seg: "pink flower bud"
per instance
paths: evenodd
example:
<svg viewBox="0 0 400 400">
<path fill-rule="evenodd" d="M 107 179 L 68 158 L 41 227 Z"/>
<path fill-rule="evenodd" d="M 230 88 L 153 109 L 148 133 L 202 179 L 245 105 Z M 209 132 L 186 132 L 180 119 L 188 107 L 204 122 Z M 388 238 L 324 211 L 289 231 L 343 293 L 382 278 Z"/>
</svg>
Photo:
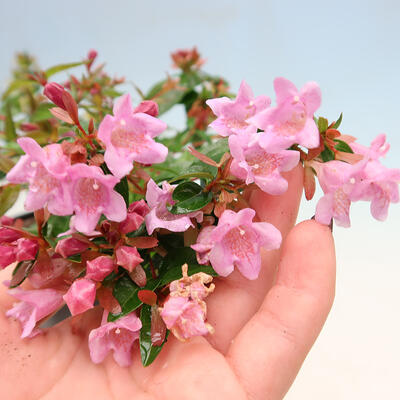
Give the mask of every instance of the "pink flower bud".
<svg viewBox="0 0 400 400">
<path fill-rule="evenodd" d="M 29 132 L 36 131 L 40 129 L 40 126 L 38 124 L 32 123 L 21 123 L 20 125 L 20 129 L 25 132 Z"/>
<path fill-rule="evenodd" d="M 59 107 L 65 110 L 66 110 L 66 107 L 62 98 L 63 94 L 65 91 L 64 87 L 57 83 L 53 82 L 45 84 L 44 92 L 43 92 L 46 97 Z"/>
<path fill-rule="evenodd" d="M 3 215 L 4 216 L 0 217 L 0 224 L 10 226 L 12 226 L 14 222 L 14 219 L 10 217 Z"/>
<path fill-rule="evenodd" d="M 130 204 L 128 208 L 128 213 L 132 213 L 134 212 L 144 217 L 146 215 L 150 212 L 150 208 L 149 207 L 144 200 L 139 200 L 141 201 L 136 201 Z"/>
<path fill-rule="evenodd" d="M 3 242 L 9 243 L 13 242 L 20 238 L 21 236 L 22 235 L 18 232 L 4 227 L 0 227 L 0 243 L 5 243 Z"/>
<path fill-rule="evenodd" d="M 143 222 L 145 218 L 135 212 L 131 213 L 128 212 L 127 217 L 124 221 L 120 223 L 119 230 L 121 233 L 126 234 L 134 231 L 138 229 Z"/>
<path fill-rule="evenodd" d="M 85 278 L 81 278 L 74 281 L 70 287 L 68 291 L 63 297 L 70 311 L 73 316 L 84 312 L 92 308 L 94 304 L 96 293 L 96 286 L 95 282 Z"/>
<path fill-rule="evenodd" d="M 135 108 L 133 112 L 136 113 L 144 113 L 149 115 L 155 117 L 159 114 L 159 110 L 158 105 L 156 102 L 150 100 L 146 100 L 144 101 L 143 101 Z"/>
<path fill-rule="evenodd" d="M 138 266 L 143 260 L 135 247 L 125 246 L 120 246 L 116 251 L 116 256 L 117 264 L 128 270 L 130 272 L 132 272 L 136 266 Z"/>
<path fill-rule="evenodd" d="M 91 279 L 95 281 L 101 281 L 113 271 L 115 266 L 114 262 L 111 257 L 105 256 L 100 256 L 91 261 L 87 261 L 86 266 L 86 278 Z"/>
<path fill-rule="evenodd" d="M 63 257 L 66 258 L 72 255 L 79 254 L 89 248 L 88 243 L 83 242 L 75 238 L 71 237 L 70 238 L 62 239 L 57 243 L 55 250 L 58 253 Z"/>
<path fill-rule="evenodd" d="M 11 246 L 6 246 L 0 245 L 0 268 L 4 268 L 16 261 L 15 247 Z"/>
<path fill-rule="evenodd" d="M 39 247 L 37 241 L 29 239 L 23 238 L 17 239 L 16 260 L 19 261 L 31 260 L 35 259 Z"/>
<path fill-rule="evenodd" d="M 98 53 L 96 50 L 92 49 L 90 50 L 89 51 L 87 57 L 89 60 L 93 60 L 97 57 Z"/>
</svg>

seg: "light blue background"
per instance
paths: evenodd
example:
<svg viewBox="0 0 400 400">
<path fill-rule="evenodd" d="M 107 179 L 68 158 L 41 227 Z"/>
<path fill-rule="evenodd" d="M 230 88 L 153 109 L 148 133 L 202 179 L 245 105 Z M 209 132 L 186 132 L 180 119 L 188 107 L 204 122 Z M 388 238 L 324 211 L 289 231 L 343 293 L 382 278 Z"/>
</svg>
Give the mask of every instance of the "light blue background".
<svg viewBox="0 0 400 400">
<path fill-rule="evenodd" d="M 47 67 L 57 63 L 79 60 L 91 48 L 96 48 L 111 73 L 126 77 L 144 90 L 161 77 L 170 67 L 169 51 L 196 45 L 207 61 L 206 70 L 223 75 L 231 82 L 233 90 L 237 90 L 241 80 L 245 78 L 257 94 L 268 94 L 273 98 L 272 81 L 275 76 L 286 76 L 299 86 L 312 79 L 322 87 L 323 103 L 319 113 L 332 120 L 344 111 L 343 133 L 354 135 L 367 145 L 378 133 L 386 132 L 392 148 L 384 163 L 390 167 L 400 166 L 399 106 L 400 86 L 400 3 L 395 0 L 365 1 L 191 1 L 41 1 L 1 0 L 0 42 L 1 60 L 0 71 L 0 87 L 5 88 L 14 53 L 18 50 L 27 50 L 37 55 L 41 66 Z M 352 216 L 353 227 L 349 230 L 335 229 L 338 257 L 338 286 L 336 303 L 324 330 L 287 398 L 361 399 L 392 398 L 400 397 L 397 383 L 400 354 L 399 294 L 400 264 L 398 255 L 400 211 L 398 205 L 392 207 L 389 220 L 383 224 L 372 220 L 367 205 L 356 204 Z M 313 215 L 314 203 L 305 204 L 300 216 L 304 219 Z M 180 125 L 179 113 L 173 113 L 166 118 L 170 124 Z"/>
</svg>

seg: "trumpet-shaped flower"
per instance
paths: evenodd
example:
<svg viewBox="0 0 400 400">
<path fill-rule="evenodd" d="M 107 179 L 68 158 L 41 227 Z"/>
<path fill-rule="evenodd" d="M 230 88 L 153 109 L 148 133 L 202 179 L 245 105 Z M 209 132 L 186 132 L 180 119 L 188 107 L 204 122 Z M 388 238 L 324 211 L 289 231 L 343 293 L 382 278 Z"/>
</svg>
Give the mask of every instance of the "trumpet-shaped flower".
<svg viewBox="0 0 400 400">
<path fill-rule="evenodd" d="M 186 340 L 194 336 L 206 335 L 207 334 L 213 332 L 213 328 L 209 324 L 205 322 L 206 316 L 206 312 L 202 305 L 195 301 L 191 300 L 186 297 L 181 297 L 169 296 L 160 312 L 160 314 L 168 329 L 170 329 L 177 338 L 182 341 Z"/>
<path fill-rule="evenodd" d="M 47 206 L 50 213 L 57 215 L 67 215 L 72 213 L 70 205 L 69 192 L 65 184 L 68 174 L 68 168 L 70 164 L 68 157 L 64 155 L 60 144 L 52 144 L 41 148 L 39 144 L 29 137 L 26 137 L 16 140 L 26 154 L 20 158 L 18 162 L 8 173 L 6 177 L 9 182 L 16 183 L 29 183 L 29 189 L 25 203 L 25 209 L 28 211 L 33 211 Z"/>
<path fill-rule="evenodd" d="M 143 325 L 134 312 L 113 322 L 107 322 L 108 312 L 104 311 L 102 321 L 100 327 L 91 331 L 89 335 L 89 343 L 90 357 L 94 363 L 101 363 L 105 358 L 111 349 L 114 353 L 114 359 L 122 368 L 131 365 L 132 359 L 131 352 L 133 344 L 139 337 L 139 331 Z"/>
<path fill-rule="evenodd" d="M 234 159 L 231 165 L 231 173 L 237 177 L 244 180 L 247 185 L 254 182 L 262 190 L 270 194 L 277 195 L 283 194 L 287 190 L 288 184 L 286 180 L 282 177 L 281 172 L 288 171 L 294 168 L 299 163 L 300 154 L 298 151 L 286 150 L 282 150 L 273 153 L 267 151 L 260 146 L 257 140 L 257 136 L 253 135 L 252 139 L 250 135 L 237 135 L 229 137 L 229 144 L 231 153 Z"/>
<path fill-rule="evenodd" d="M 102 213 L 110 220 L 120 222 L 126 218 L 127 212 L 125 203 L 123 197 L 113 189 L 118 182 L 117 178 L 111 175 L 105 175 L 99 167 L 82 164 L 75 164 L 70 168 L 69 173 L 71 180 L 71 207 L 75 213 L 75 216 L 71 218 L 71 228 L 88 235 L 92 234 Z"/>
<path fill-rule="evenodd" d="M 106 150 L 104 155 L 104 159 L 108 167 L 115 177 L 120 178 L 128 174 L 133 167 L 132 163 L 135 161 L 145 164 L 149 164 L 160 163 L 164 161 L 169 150 L 163 145 L 154 141 L 154 137 L 158 135 L 166 129 L 166 124 L 154 117 L 144 112 L 134 112 L 129 94 L 123 96 L 115 103 L 113 111 L 114 116 L 108 115 L 104 118 L 99 127 L 98 136 L 106 146 Z"/>
<path fill-rule="evenodd" d="M 35 328 L 37 322 L 56 311 L 63 303 L 62 293 L 56 290 L 52 289 L 24 290 L 20 288 L 16 288 L 12 289 L 9 289 L 8 293 L 19 300 L 21 301 L 14 305 L 15 306 L 6 312 L 6 316 L 19 320 L 22 326 L 22 338 L 35 336 L 40 332 L 39 328 Z"/>
<path fill-rule="evenodd" d="M 313 119 L 313 115 L 320 105 L 321 101 L 321 94 L 319 86 L 314 82 L 310 82 L 304 85 L 302 89 L 298 91 L 294 84 L 284 78 L 275 78 L 274 85 L 277 101 L 277 106 L 266 110 L 256 115 L 248 120 L 249 123 L 253 124 L 258 128 L 264 130 L 260 138 L 260 145 L 264 148 L 271 152 L 277 152 L 287 148 L 296 143 L 307 148 L 315 148 L 319 146 L 320 141 L 320 137 L 318 129 Z"/>
<path fill-rule="evenodd" d="M 260 252 L 261 246 L 267 250 L 279 249 L 282 238 L 280 231 L 271 224 L 264 222 L 252 222 L 255 215 L 255 211 L 249 208 L 241 210 L 237 213 L 231 210 L 225 210 L 221 216 L 216 227 L 200 239 L 204 238 L 204 243 L 201 241 L 191 247 L 196 250 L 200 248 L 200 251 L 204 251 L 204 247 L 198 247 L 205 245 L 208 249 L 207 256 L 203 261 L 209 260 L 212 266 L 217 273 L 222 276 L 227 276 L 237 267 L 243 276 L 248 279 L 253 280 L 257 278 L 259 274 L 261 266 L 261 257 Z"/>
<path fill-rule="evenodd" d="M 257 128 L 247 121 L 247 120 L 269 107 L 271 100 L 266 96 L 259 96 L 255 98 L 249 85 L 244 81 L 242 81 L 235 101 L 225 97 L 207 100 L 206 103 L 217 117 L 217 119 L 209 125 L 222 136 L 229 136 L 233 134 L 250 133 L 257 132 Z"/>
<path fill-rule="evenodd" d="M 150 208 L 150 212 L 145 217 L 145 221 L 147 230 L 150 236 L 156 228 L 164 228 L 174 232 L 182 232 L 193 226 L 190 218 L 196 218 L 198 222 L 202 222 L 203 215 L 203 211 L 196 211 L 191 213 L 176 215 L 167 210 L 167 205 L 173 205 L 172 195 L 175 185 L 171 185 L 165 181 L 162 184 L 162 189 L 158 187 L 156 183 L 152 180 L 148 181 L 146 195 L 146 200 Z"/>
</svg>

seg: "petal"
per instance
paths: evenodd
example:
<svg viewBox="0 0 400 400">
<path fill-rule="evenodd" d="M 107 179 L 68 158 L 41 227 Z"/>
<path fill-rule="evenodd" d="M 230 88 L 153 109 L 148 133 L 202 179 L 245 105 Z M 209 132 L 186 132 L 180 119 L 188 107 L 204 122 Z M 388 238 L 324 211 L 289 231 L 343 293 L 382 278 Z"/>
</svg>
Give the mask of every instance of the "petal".
<svg viewBox="0 0 400 400">
<path fill-rule="evenodd" d="M 133 114 L 133 108 L 132 106 L 130 94 L 126 94 L 122 96 L 115 102 L 113 109 L 113 113 L 116 118 L 121 119 L 129 119 Z"/>
<path fill-rule="evenodd" d="M 210 262 L 214 270 L 220 275 L 224 277 L 228 276 L 229 274 L 233 272 L 234 268 L 233 261 L 231 255 L 226 252 L 221 244 L 218 242 L 210 252 L 209 255 Z"/>
<path fill-rule="evenodd" d="M 90 235 L 94 232 L 99 219 L 101 215 L 101 212 L 85 213 L 87 212 L 76 212 L 74 217 L 71 221 L 72 225 L 71 227 L 75 229 L 79 232 Z"/>
<path fill-rule="evenodd" d="M 28 154 L 33 159 L 42 162 L 46 161 L 45 160 L 45 155 L 44 151 L 41 147 L 34 139 L 28 137 L 18 138 L 17 142 L 26 154 Z"/>
<path fill-rule="evenodd" d="M 222 114 L 223 110 L 226 105 L 232 104 L 232 100 L 226 97 L 222 97 L 220 98 L 210 99 L 206 101 L 206 103 L 211 109 L 216 116 L 218 116 Z"/>
<path fill-rule="evenodd" d="M 235 263 L 236 266 L 242 275 L 249 280 L 253 280 L 257 279 L 261 268 L 261 258 L 260 251 L 256 253 L 248 253 L 245 260 L 238 259 Z"/>
<path fill-rule="evenodd" d="M 105 216 L 112 221 L 120 222 L 126 219 L 127 215 L 127 209 L 126 204 L 122 195 L 112 190 L 109 194 L 109 200 L 107 205 L 104 211 Z"/>
<path fill-rule="evenodd" d="M 125 157 L 119 155 L 113 146 L 109 146 L 106 150 L 104 154 L 104 160 L 112 174 L 117 178 L 121 178 L 129 174 L 133 167 L 133 156 Z"/>
<path fill-rule="evenodd" d="M 320 223 L 325 225 L 329 225 L 332 219 L 333 213 L 333 194 L 325 194 L 318 202 L 316 208 L 315 220 Z"/>
<path fill-rule="evenodd" d="M 6 178 L 9 182 L 14 183 L 23 183 L 27 182 L 32 175 L 31 170 L 30 163 L 33 159 L 27 155 L 22 155 L 14 167 L 7 173 Z"/>
<path fill-rule="evenodd" d="M 282 240 L 282 236 L 280 231 L 273 225 L 269 223 L 263 222 L 252 223 L 252 227 L 257 234 L 260 246 L 268 250 L 272 250 L 277 249 L 280 247 Z"/>
<path fill-rule="evenodd" d="M 304 128 L 297 135 L 298 144 L 305 147 L 309 149 L 316 148 L 320 145 L 320 136 L 319 131 L 317 126 L 312 118 L 307 118 Z"/>
<path fill-rule="evenodd" d="M 284 102 L 287 98 L 298 95 L 298 91 L 295 85 L 290 81 L 285 78 L 281 77 L 279 77 L 274 80 L 274 88 L 276 95 L 276 101 L 278 105 L 279 105 Z"/>
<path fill-rule="evenodd" d="M 308 116 L 312 117 L 317 109 L 321 106 L 321 91 L 319 85 L 315 82 L 309 82 L 304 85 L 300 91 L 300 97 L 303 102 L 306 106 L 307 114 Z"/>
</svg>

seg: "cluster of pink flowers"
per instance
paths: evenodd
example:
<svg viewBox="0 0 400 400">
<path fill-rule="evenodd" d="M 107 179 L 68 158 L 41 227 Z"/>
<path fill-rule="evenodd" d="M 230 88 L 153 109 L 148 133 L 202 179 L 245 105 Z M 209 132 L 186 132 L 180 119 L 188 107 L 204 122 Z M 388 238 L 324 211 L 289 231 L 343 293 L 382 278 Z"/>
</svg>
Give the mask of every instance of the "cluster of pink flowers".
<svg viewBox="0 0 400 400">
<path fill-rule="evenodd" d="M 283 78 L 277 78 L 274 82 L 277 101 L 277 107 L 269 107 L 271 102 L 269 98 L 265 96 L 254 97 L 250 87 L 242 81 L 236 100 L 231 100 L 224 97 L 207 101 L 217 118 L 210 126 L 222 136 L 229 136 L 229 145 L 233 161 L 231 169 L 232 174 L 250 184 L 254 182 L 260 189 L 270 194 L 279 195 L 287 190 L 287 181 L 281 176 L 281 172 L 293 169 L 299 163 L 300 155 L 298 151 L 287 150 L 290 146 L 297 144 L 311 149 L 319 146 L 320 142 L 319 131 L 313 119 L 314 114 L 321 102 L 321 94 L 318 85 L 314 82 L 307 83 L 300 91 L 289 81 Z"/>
<path fill-rule="evenodd" d="M 164 145 L 154 142 L 153 137 L 161 133 L 166 128 L 166 124 L 151 115 L 141 112 L 146 111 L 156 115 L 155 105 L 152 109 L 143 103 L 134 111 L 129 95 L 123 95 L 114 107 L 114 117 L 108 115 L 100 125 L 98 137 L 105 143 L 106 148 L 104 156 L 105 163 L 113 175 L 105 174 L 98 166 L 79 163 L 71 165 L 70 159 L 64 154 L 61 144 L 51 144 L 42 148 L 32 139 L 27 137 L 18 139 L 18 143 L 25 153 L 7 175 L 7 181 L 14 183 L 29 183 L 29 189 L 25 205 L 26 211 L 33 211 L 46 207 L 51 214 L 63 216 L 74 214 L 71 220 L 71 231 L 78 231 L 88 235 L 97 235 L 95 228 L 102 213 L 111 221 L 121 222 L 126 219 L 127 213 L 123 197 L 114 190 L 115 185 L 133 168 L 133 161 L 150 164 L 163 162 L 167 156 L 168 150 Z"/>
<path fill-rule="evenodd" d="M 400 170 L 388 168 L 381 164 L 379 159 L 386 154 L 389 148 L 385 135 L 381 134 L 374 139 L 369 148 L 350 140 L 349 145 L 355 153 L 364 156 L 361 160 L 353 164 L 334 160 L 324 163 L 311 162 L 311 166 L 316 170 L 320 185 L 324 192 L 324 196 L 318 202 L 315 216 L 317 221 L 324 224 L 329 224 L 333 217 L 339 226 L 350 227 L 350 219 L 349 214 L 351 203 L 362 200 L 371 202 L 371 215 L 378 220 L 385 220 L 388 214 L 389 203 L 399 202 L 399 195 L 398 184 L 400 180 Z"/>
<path fill-rule="evenodd" d="M 76 132 L 68 132 L 68 143 L 54 143 L 41 147 L 31 136 L 20 137 L 17 142 L 25 153 L 5 176 L 11 184 L 25 184 L 28 188 L 24 209 L 35 212 L 37 234 L 29 233 L 7 216 L 0 219 L 0 267 L 4 268 L 15 262 L 19 263 L 11 280 L 5 283 L 18 302 L 5 315 L 21 321 L 23 338 L 40 334 L 40 323 L 66 305 L 72 316 L 80 315 L 99 304 L 103 311 L 101 324 L 89 333 L 89 350 L 93 362 L 101 363 L 111 350 L 116 362 L 122 366 L 130 366 L 132 347 L 136 340 L 149 340 L 145 347 L 155 356 L 167 338 L 166 329 L 183 342 L 196 336 L 212 334 L 214 329 L 207 321 L 206 297 L 214 291 L 213 275 L 227 277 L 236 269 L 248 280 L 257 279 L 262 268 L 261 251 L 274 251 L 281 247 L 282 233 L 269 222 L 257 222 L 255 210 L 244 205 L 243 189 L 252 184 L 270 195 L 281 195 L 287 191 L 288 183 L 282 174 L 293 169 L 302 161 L 306 171 L 305 186 L 313 187 L 315 174 L 325 194 L 317 203 L 316 220 L 324 224 L 350 225 L 349 210 L 352 202 L 363 200 L 371 202 L 371 213 L 378 220 L 386 219 L 389 204 L 399 201 L 400 170 L 385 168 L 380 161 L 389 148 L 384 135 L 380 135 L 367 147 L 357 144 L 354 137 L 343 135 L 336 129 L 339 124 L 317 123 L 314 115 L 321 103 L 321 92 L 316 82 L 308 82 L 299 91 L 288 79 L 278 78 L 274 81 L 276 104 L 273 108 L 268 96 L 255 97 L 250 87 L 243 80 L 236 98 L 221 97 L 207 100 L 208 111 L 201 96 L 191 106 L 190 118 L 198 119 L 188 131 L 187 141 L 207 124 L 222 137 L 227 137 L 229 148 L 217 161 L 207 155 L 193 141 L 189 150 L 197 159 L 193 165 L 201 168 L 185 170 L 187 163 L 182 161 L 180 175 L 169 181 L 159 175 L 174 170 L 174 162 L 179 160 L 180 152 L 167 158 L 169 148 L 155 140 L 168 126 L 157 118 L 159 111 L 156 101 L 145 100 L 134 109 L 129 95 L 123 95 L 114 103 L 113 115 L 100 115 L 97 132 L 92 118 L 85 132 L 79 120 L 78 105 L 65 87 L 55 83 L 45 83 L 44 93 L 56 106 L 50 113 L 65 123 L 75 126 Z M 198 71 L 202 61 L 197 51 L 174 53 L 175 64 L 185 73 Z M 71 216 L 69 229 L 50 238 L 44 232 L 50 216 L 57 217 Z M 171 79 L 166 80 L 159 91 L 160 107 L 169 88 L 179 91 L 184 82 Z M 98 53 L 90 52 L 86 67 L 89 72 Z M 180 252 L 191 255 L 193 261 L 176 262 L 174 256 L 182 261 Z M 32 287 L 29 291 L 19 286 L 27 277 Z M 225 93 L 224 84 L 218 83 L 213 93 Z M 213 122 L 208 117 L 213 113 L 216 117 Z"/>
</svg>

